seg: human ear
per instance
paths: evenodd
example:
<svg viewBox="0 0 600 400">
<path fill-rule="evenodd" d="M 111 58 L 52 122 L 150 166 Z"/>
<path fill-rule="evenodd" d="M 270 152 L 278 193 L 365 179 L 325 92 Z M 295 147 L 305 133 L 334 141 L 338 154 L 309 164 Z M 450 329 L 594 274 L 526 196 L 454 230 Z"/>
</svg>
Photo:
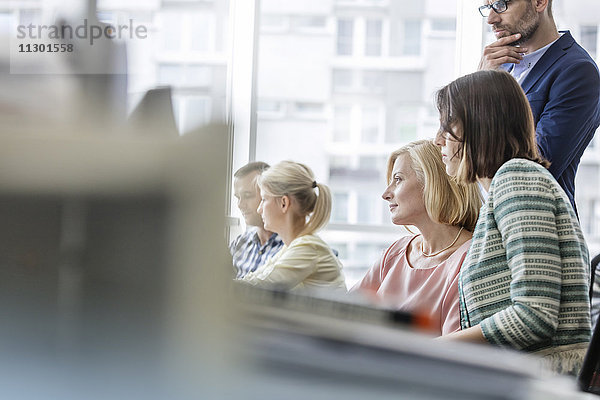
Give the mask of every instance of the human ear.
<svg viewBox="0 0 600 400">
<path fill-rule="evenodd" d="M 289 196 L 285 195 L 280 198 L 280 207 L 283 213 L 286 213 L 290 207 L 291 203 L 291 200 Z"/>
<path fill-rule="evenodd" d="M 533 4 L 534 8 L 537 12 L 542 12 L 547 9 L 548 4 L 548 0 L 533 0 Z"/>
</svg>

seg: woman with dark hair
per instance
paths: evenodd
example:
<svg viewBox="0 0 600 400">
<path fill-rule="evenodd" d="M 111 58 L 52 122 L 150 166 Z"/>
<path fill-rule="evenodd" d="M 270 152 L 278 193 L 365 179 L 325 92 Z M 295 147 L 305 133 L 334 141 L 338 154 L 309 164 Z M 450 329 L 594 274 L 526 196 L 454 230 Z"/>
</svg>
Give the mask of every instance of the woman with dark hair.
<svg viewBox="0 0 600 400">
<path fill-rule="evenodd" d="M 437 93 L 437 104 L 440 114 L 440 129 L 434 142 L 440 146 L 447 173 L 463 183 L 477 182 L 488 192 L 474 232 L 471 247 L 460 274 L 459 285 L 462 330 L 446 337 L 454 339 L 490 343 L 534 353 L 542 357 L 544 363 L 556 372 L 576 374 L 581 366 L 590 338 L 589 269 L 588 251 L 575 213 L 565 193 L 545 167 L 550 164 L 541 158 L 536 145 L 534 124 L 528 101 L 519 85 L 510 74 L 500 71 L 480 71 L 455 80 Z"/>
</svg>

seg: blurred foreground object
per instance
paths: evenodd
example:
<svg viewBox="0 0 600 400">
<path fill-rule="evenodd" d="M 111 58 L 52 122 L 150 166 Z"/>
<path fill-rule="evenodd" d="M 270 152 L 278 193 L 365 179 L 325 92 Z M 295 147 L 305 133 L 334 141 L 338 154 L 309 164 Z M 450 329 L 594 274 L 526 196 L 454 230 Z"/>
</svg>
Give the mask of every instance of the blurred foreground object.
<svg viewBox="0 0 600 400">
<path fill-rule="evenodd" d="M 188 393 L 207 393 L 217 386 L 227 359 L 225 321 L 230 310 L 224 289 L 230 260 L 223 237 L 225 208 L 227 130 L 225 126 L 210 126 L 181 138 L 139 139 L 98 138 L 84 135 L 75 127 L 61 136 L 45 137 L 36 134 L 0 137 L 0 283 L 0 312 L 5 322 L 0 334 L 3 357 L 1 363 L 0 393 L 2 398 L 55 398 L 70 399 L 143 398 L 147 399 L 182 398 Z"/>
<path fill-rule="evenodd" d="M 569 377 L 551 376 L 542 369 L 535 358 L 513 351 L 471 344 L 434 340 L 423 334 L 419 318 L 408 313 L 378 309 L 355 302 L 354 299 L 322 292 L 289 292 L 245 286 L 236 287 L 237 301 L 242 304 L 242 324 L 246 339 L 244 349 L 248 362 L 243 380 L 237 384 L 245 387 L 245 399 L 320 399 L 341 398 L 346 400 L 371 398 L 384 399 L 507 399 L 587 399 L 586 393 L 578 393 L 574 380 Z"/>
</svg>

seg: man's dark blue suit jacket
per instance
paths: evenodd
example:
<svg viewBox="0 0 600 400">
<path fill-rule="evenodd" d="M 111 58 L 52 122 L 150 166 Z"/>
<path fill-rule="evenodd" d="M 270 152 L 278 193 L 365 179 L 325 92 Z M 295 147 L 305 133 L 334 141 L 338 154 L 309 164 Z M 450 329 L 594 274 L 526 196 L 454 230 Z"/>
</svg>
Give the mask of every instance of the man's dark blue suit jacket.
<svg viewBox="0 0 600 400">
<path fill-rule="evenodd" d="M 591 140 L 600 123 L 600 76 L 596 64 L 586 51 L 574 40 L 569 31 L 564 31 L 562 35 L 545 53 L 534 66 L 521 84 L 531 106 L 536 126 L 537 142 L 542 155 L 552 163 L 549 170 L 564 190 L 575 210 L 574 195 L 575 191 L 574 182 L 580 158 Z"/>
</svg>

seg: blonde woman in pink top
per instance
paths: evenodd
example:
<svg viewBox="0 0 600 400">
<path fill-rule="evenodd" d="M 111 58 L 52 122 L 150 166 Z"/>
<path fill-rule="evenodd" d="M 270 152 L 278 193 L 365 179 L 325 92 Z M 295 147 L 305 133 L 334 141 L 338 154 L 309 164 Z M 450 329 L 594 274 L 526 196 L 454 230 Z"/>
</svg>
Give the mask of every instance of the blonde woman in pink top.
<svg viewBox="0 0 600 400">
<path fill-rule="evenodd" d="M 476 185 L 460 186 L 447 175 L 439 148 L 428 140 L 421 140 L 409 144 L 393 152 L 389 158 L 387 174 L 388 185 L 382 196 L 388 203 L 392 222 L 397 225 L 413 225 L 421 233 L 401 238 L 392 244 L 361 280 L 351 290 L 364 293 L 382 306 L 418 312 L 429 317 L 439 336 L 460 330 L 458 291 L 458 273 L 468 250 L 481 203 L 480 192 Z"/>
</svg>

